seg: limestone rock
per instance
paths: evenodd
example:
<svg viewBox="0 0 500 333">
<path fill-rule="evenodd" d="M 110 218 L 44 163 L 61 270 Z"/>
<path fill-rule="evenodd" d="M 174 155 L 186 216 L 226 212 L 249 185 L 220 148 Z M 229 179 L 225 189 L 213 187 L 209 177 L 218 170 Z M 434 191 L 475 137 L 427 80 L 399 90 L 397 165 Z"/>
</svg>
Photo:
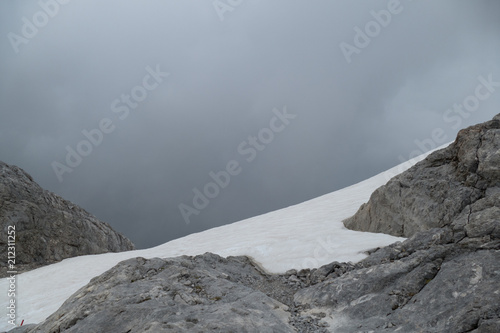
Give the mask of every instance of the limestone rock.
<svg viewBox="0 0 500 333">
<path fill-rule="evenodd" d="M 43 189 L 33 180 L 31 176 L 20 168 L 0 162 L 0 225 L 3 235 L 7 235 L 8 226 L 15 226 L 16 234 L 16 267 L 18 271 L 35 268 L 67 258 L 82 255 L 124 251 L 134 249 L 132 242 L 120 234 L 116 232 L 108 225 L 74 204 L 50 192 Z M 0 249 L 3 254 L 7 252 L 7 237 L 0 237 Z M 0 274 L 5 275 L 7 261 L 0 261 Z"/>
<path fill-rule="evenodd" d="M 489 194 L 486 190 L 500 186 L 500 119 L 497 115 L 493 120 L 459 131 L 456 141 L 446 148 L 431 154 L 424 160 L 418 163 L 408 170 L 393 178 L 385 185 L 376 190 L 371 196 L 369 202 L 362 205 L 354 216 L 343 221 L 346 227 L 354 230 L 385 233 L 397 236 L 409 237 L 418 232 L 449 225 L 455 218 L 480 199 L 486 198 Z"/>
<path fill-rule="evenodd" d="M 460 131 L 455 142 L 447 148 L 434 153 L 407 171 L 395 177 L 373 193 L 368 203 L 362 205 L 356 214 L 344 222 L 347 227 L 363 231 L 382 232 L 411 238 L 372 252 L 369 257 L 337 276 L 328 276 L 318 283 L 301 289 L 294 296 L 302 316 L 321 310 L 325 315 L 322 321 L 328 324 L 331 331 L 338 332 L 500 332 L 500 221 L 500 114 L 491 121 Z"/>
<path fill-rule="evenodd" d="M 433 154 L 373 193 L 368 203 L 362 206 L 355 216 L 346 221 L 347 226 L 365 231 L 385 232 L 410 238 L 372 251 L 367 258 L 356 264 L 332 262 L 317 269 L 292 270 L 280 275 L 267 274 L 246 257 L 230 257 L 226 259 L 208 253 L 201 256 L 166 259 L 149 259 L 137 258 L 124 261 L 93 280 L 74 294 L 53 314 L 42 323 L 14 329 L 15 333 L 52 332 L 298 332 L 302 333 L 357 332 L 495 333 L 500 331 L 500 204 L 499 143 L 500 115 L 492 121 L 463 130 L 451 146 Z"/>
<path fill-rule="evenodd" d="M 377 251 L 364 260 L 357 264 L 355 268 L 336 278 L 329 278 L 322 282 L 298 291 L 295 296 L 295 302 L 307 310 L 300 312 L 303 316 L 320 311 L 325 313 L 324 321 L 332 332 L 496 332 L 500 326 L 500 243 L 493 241 L 491 236 L 475 238 L 466 237 L 454 242 L 450 226 L 418 233 L 402 243 L 396 243 Z M 492 230 L 486 222 L 484 230 Z"/>
<path fill-rule="evenodd" d="M 225 259 L 213 254 L 206 254 L 201 256 L 191 257 L 184 256 L 166 260 L 137 258 L 124 261 L 102 275 L 94 279 L 65 302 L 61 308 L 40 325 L 28 328 L 25 332 L 201 332 L 295 332 L 289 322 L 291 316 L 286 305 L 249 286 L 263 280 L 263 274 L 245 257 L 232 257 Z"/>
</svg>

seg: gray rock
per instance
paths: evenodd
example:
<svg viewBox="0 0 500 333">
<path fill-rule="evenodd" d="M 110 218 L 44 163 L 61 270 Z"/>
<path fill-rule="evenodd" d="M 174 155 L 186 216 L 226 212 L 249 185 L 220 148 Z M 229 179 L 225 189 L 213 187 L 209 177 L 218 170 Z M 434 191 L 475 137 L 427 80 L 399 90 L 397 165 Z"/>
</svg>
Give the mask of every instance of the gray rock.
<svg viewBox="0 0 500 333">
<path fill-rule="evenodd" d="M 418 163 L 408 170 L 393 178 L 385 185 L 376 190 L 371 196 L 369 202 L 362 205 L 354 216 L 343 221 L 346 227 L 354 230 L 385 233 L 397 236 L 409 237 L 418 232 L 441 227 L 448 225 L 471 205 L 477 201 L 490 195 L 486 189 L 500 186 L 500 121 L 497 116 L 495 119 L 460 131 L 455 142 L 446 148 L 431 154 L 424 160 Z M 493 210 L 486 214 L 494 214 Z"/>
<path fill-rule="evenodd" d="M 131 259 L 120 263 L 79 290 L 43 323 L 13 330 L 13 332 L 254 332 L 413 332 L 487 333 L 500 332 L 500 230 L 499 138 L 500 114 L 492 121 L 463 130 L 451 146 L 434 154 L 377 190 L 346 225 L 360 230 L 382 232 L 408 236 L 408 240 L 370 251 L 366 259 L 356 264 L 332 262 L 317 269 L 291 270 L 281 275 L 268 275 L 247 257 L 232 257 L 225 259 L 209 253 L 201 256 L 167 259 Z"/>
<path fill-rule="evenodd" d="M 423 327 L 432 332 L 467 332 L 482 326 L 481 321 L 487 317 L 490 312 L 494 313 L 497 320 L 500 309 L 500 289 L 498 283 L 500 279 L 500 251 L 495 250 L 465 253 L 443 263 L 437 275 L 425 285 L 423 289 L 414 297 L 408 305 L 395 312 L 392 321 L 400 324 L 404 331 L 411 331 Z"/>
<path fill-rule="evenodd" d="M 86 286 L 80 289 L 43 323 L 26 331 L 26 333 L 35 332 L 183 332 L 296 332 L 289 323 L 291 316 L 286 305 L 249 286 L 256 285 L 266 280 L 265 276 L 246 257 L 231 257 L 227 259 L 211 254 L 206 254 L 201 256 L 191 257 L 185 256 L 166 260 L 137 258 L 124 261 L 102 275 L 94 279 Z"/>
<path fill-rule="evenodd" d="M 16 232 L 16 269 L 20 271 L 32 269 L 67 258 L 82 255 L 124 251 L 134 249 L 132 242 L 112 229 L 109 225 L 101 221 L 81 208 L 42 188 L 34 181 L 30 175 L 18 167 L 0 162 L 0 227 L 4 236 L 0 237 L 0 249 L 3 253 L 7 253 L 7 236 L 8 226 L 15 226 Z M 3 259 L 0 263 L 0 275 L 5 276 L 7 262 Z"/>
<path fill-rule="evenodd" d="M 325 320 L 334 332 L 391 332 L 395 331 L 408 332 L 466 332 L 480 328 L 485 331 L 489 326 L 495 327 L 500 315 L 500 291 L 498 283 L 500 276 L 500 250 L 490 250 L 457 254 L 452 246 L 434 246 L 425 251 L 418 251 L 406 258 L 352 271 L 338 278 L 329 280 L 297 292 L 295 299 L 298 304 L 308 304 L 312 309 L 304 312 L 319 311 L 326 313 Z"/>
<path fill-rule="evenodd" d="M 8 331 L 10 333 L 25 333 L 29 331 L 30 330 L 34 329 L 36 326 L 36 324 L 29 324 L 25 325 L 22 325 L 24 326 L 14 328 Z"/>
<path fill-rule="evenodd" d="M 31 333 L 36 332 L 228 332 L 301 332 L 326 333 L 328 324 L 320 321 L 326 315 L 322 312 L 302 314 L 303 307 L 294 306 L 293 296 L 300 288 L 292 281 L 297 278 L 296 271 L 281 275 L 270 275 L 263 271 L 247 257 L 230 257 L 226 259 L 214 254 L 208 253 L 195 257 L 184 256 L 170 259 L 152 259 L 136 258 L 123 261 L 100 276 L 91 280 L 89 284 L 77 291 L 53 314 L 42 323 L 15 329 L 9 332 Z M 335 265 L 343 268 L 343 264 Z"/>
<path fill-rule="evenodd" d="M 322 311 L 326 315 L 322 320 L 330 325 L 330 330 L 337 332 L 497 332 L 500 326 L 500 218 L 500 193 L 499 132 L 500 122 L 497 115 L 495 120 L 462 130 L 453 144 L 446 149 L 436 152 L 404 173 L 394 178 L 372 194 L 369 202 L 361 207 L 355 216 L 345 221 L 345 226 L 359 230 L 390 233 L 411 238 L 375 251 L 352 269 L 337 277 L 331 277 L 297 292 L 294 299 L 304 316 L 312 312 Z"/>
</svg>

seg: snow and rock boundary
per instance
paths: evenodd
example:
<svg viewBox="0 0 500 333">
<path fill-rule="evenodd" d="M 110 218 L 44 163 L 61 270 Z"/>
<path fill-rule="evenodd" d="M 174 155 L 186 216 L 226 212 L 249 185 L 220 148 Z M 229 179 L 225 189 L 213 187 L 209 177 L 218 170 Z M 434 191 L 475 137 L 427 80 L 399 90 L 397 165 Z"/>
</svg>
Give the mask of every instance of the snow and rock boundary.
<svg viewBox="0 0 500 333">
<path fill-rule="evenodd" d="M 125 331 L 136 332 L 203 332 L 207 330 L 261 332 L 356 332 L 361 331 L 390 332 L 500 332 L 500 290 L 498 286 L 500 267 L 500 194 L 497 168 L 499 119 L 498 115 L 492 122 L 474 126 L 461 132 L 452 147 L 438 152 L 391 181 L 425 179 L 415 185 L 417 195 L 414 208 L 403 206 L 415 215 L 413 221 L 426 221 L 425 228 L 414 230 L 408 239 L 386 245 L 366 247 L 359 260 L 342 260 L 335 262 L 334 255 L 326 256 L 315 250 L 320 242 L 317 238 L 336 230 L 348 235 L 348 229 L 335 229 L 369 198 L 368 188 L 385 185 L 387 173 L 337 192 L 279 211 L 179 239 L 149 250 L 134 251 L 102 256 L 105 272 L 79 287 L 56 312 L 43 322 L 16 329 L 12 332 L 74 332 L 113 329 L 106 321 L 110 321 Z M 439 203 L 459 198 L 453 192 L 454 184 L 448 186 L 449 191 L 438 191 L 444 179 L 451 182 L 457 170 L 461 170 L 459 181 L 470 183 L 482 193 L 479 197 L 460 203 L 462 210 L 447 219 L 443 218 L 436 221 L 431 208 L 435 207 L 426 194 Z M 183 255 L 182 250 L 190 244 L 195 246 L 197 251 L 215 242 L 219 245 L 215 252 L 167 259 L 172 254 Z M 249 240 L 238 239 L 238 246 L 229 246 L 226 239 L 252 231 Z M 67 259 L 75 267 L 84 265 L 84 259 L 96 263 L 93 256 Z M 270 274 L 258 268 L 252 260 L 242 254 L 250 255 L 269 271 L 275 270 L 277 274 Z M 305 259 L 316 259 L 317 267 L 304 267 Z M 357 241 L 377 235 L 388 235 L 360 233 Z M 309 223 L 309 238 L 305 236 L 304 223 Z M 372 211 L 383 211 L 373 200 Z M 428 175 L 411 176 L 415 169 Z M 479 149 L 475 138 L 478 132 L 481 138 Z M 296 253 L 287 253 L 294 245 L 298 246 Z M 386 193 L 387 200 L 401 200 Z M 108 266 L 119 259 L 124 260 L 116 266 Z M 397 223 L 388 216 L 387 225 Z M 295 268 L 282 273 L 287 265 Z M 456 158 L 450 151 L 463 154 Z M 342 253 L 343 246 L 332 250 Z M 50 272 L 56 265 L 44 267 Z M 224 321 L 230 313 L 231 322 Z M 115 315 L 122 320 L 114 323 Z"/>
</svg>

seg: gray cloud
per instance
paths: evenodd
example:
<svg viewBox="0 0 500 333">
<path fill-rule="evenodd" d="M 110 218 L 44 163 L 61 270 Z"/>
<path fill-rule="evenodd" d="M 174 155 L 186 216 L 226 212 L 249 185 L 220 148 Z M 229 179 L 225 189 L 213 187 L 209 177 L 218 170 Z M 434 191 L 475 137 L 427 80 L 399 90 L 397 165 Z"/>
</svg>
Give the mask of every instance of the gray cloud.
<svg viewBox="0 0 500 333">
<path fill-rule="evenodd" d="M 473 93 L 480 75 L 500 81 L 498 3 L 493 1 L 441 1 L 436 3 L 401 0 L 399 12 L 348 64 L 339 46 L 343 42 L 354 45 L 355 26 L 362 28 L 375 17 L 369 12 L 387 9 L 389 1 L 355 2 L 294 2 L 282 1 L 244 1 L 220 20 L 211 2 L 149 1 L 73 1 L 61 6 L 55 16 L 15 53 L 8 38 L 10 31 L 22 37 L 23 16 L 30 20 L 41 8 L 39 3 L 0 2 L 0 118 L 0 160 L 23 167 L 44 187 L 77 203 L 128 236 L 140 247 L 149 247 L 189 233 L 232 222 L 303 201 L 365 179 L 398 163 L 419 147 L 415 142 L 430 138 L 434 129 L 441 128 L 450 142 L 459 130 L 442 118 L 446 110 Z M 201 188 L 211 180 L 209 172 L 223 170 L 230 159 L 239 161 L 243 170 L 186 226 L 179 211 L 179 203 L 191 204 L 194 188 Z M 51 166 L 52 161 L 64 163 L 67 145 L 73 148 L 84 138 L 82 131 L 97 128 L 102 118 L 109 118 L 115 127 L 81 164 L 59 182 Z M 274 109 L 285 107 L 297 117 L 250 163 L 238 152 L 238 145 L 268 126 Z M 112 102 L 142 83 L 148 67 L 157 67 L 171 74 L 122 120 L 111 108 Z M 496 91 L 461 123 L 460 128 L 489 119 L 500 110 L 500 95 Z"/>
</svg>

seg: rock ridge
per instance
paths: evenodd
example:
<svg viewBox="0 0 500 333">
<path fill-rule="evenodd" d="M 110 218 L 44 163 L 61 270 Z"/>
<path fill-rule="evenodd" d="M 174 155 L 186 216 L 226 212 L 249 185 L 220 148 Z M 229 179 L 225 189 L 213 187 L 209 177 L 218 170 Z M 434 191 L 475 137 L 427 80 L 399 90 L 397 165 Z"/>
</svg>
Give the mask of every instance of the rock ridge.
<svg viewBox="0 0 500 333">
<path fill-rule="evenodd" d="M 267 274 L 248 257 L 229 257 L 225 259 L 210 253 L 194 257 L 186 256 L 168 259 L 152 259 L 136 258 L 123 261 L 76 292 L 53 314 L 42 323 L 13 329 L 11 333 L 58 332 L 304 332 L 366 333 L 370 332 L 479 333 L 500 333 L 500 177 L 500 114 L 491 121 L 462 130 L 450 147 L 438 151 L 375 191 L 368 202 L 346 224 L 367 231 L 399 233 L 410 237 L 404 241 L 369 251 L 368 257 L 356 264 L 332 262 L 317 269 L 293 270 L 277 275 Z"/>
<path fill-rule="evenodd" d="M 376 190 L 371 196 L 369 201 L 361 206 L 355 215 L 343 221 L 346 227 L 353 230 L 385 233 L 403 237 L 410 237 L 417 232 L 450 225 L 461 214 L 468 210 L 472 211 L 476 202 L 488 196 L 500 186 L 500 115 L 497 115 L 493 120 L 464 129 L 459 132 L 455 141 L 448 147 L 430 154 L 427 158 L 413 166 L 408 170 L 394 177 L 385 185 Z"/>
<path fill-rule="evenodd" d="M 117 252 L 134 249 L 132 242 L 122 235 L 114 230 L 106 223 L 101 221 L 83 209 L 53 193 L 40 187 L 27 172 L 16 166 L 9 165 L 0 161 L 0 225 L 3 231 L 3 235 L 7 235 L 8 226 L 15 226 L 16 232 L 16 269 L 20 272 L 43 266 L 67 258 L 82 255 L 110 252 Z M 0 237 L 0 248 L 3 253 L 7 253 L 7 237 Z M 0 275 L 5 276 L 7 259 L 0 262 Z"/>
</svg>

